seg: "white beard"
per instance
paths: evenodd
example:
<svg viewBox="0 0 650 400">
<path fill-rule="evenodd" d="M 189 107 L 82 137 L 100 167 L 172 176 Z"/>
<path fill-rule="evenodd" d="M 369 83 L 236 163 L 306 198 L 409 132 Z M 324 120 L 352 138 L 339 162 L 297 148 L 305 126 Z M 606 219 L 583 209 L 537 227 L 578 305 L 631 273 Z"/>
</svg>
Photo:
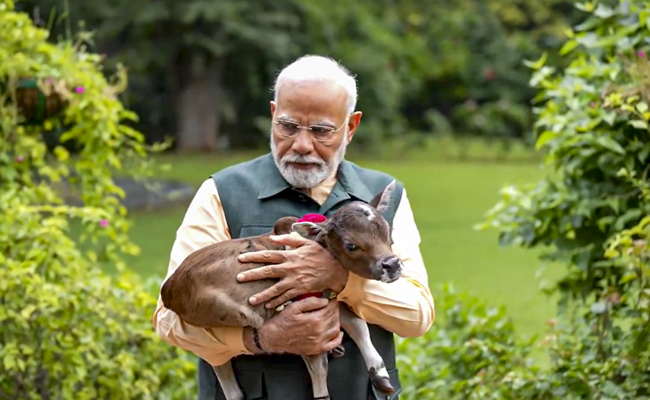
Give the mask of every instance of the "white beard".
<svg viewBox="0 0 650 400">
<path fill-rule="evenodd" d="M 330 161 L 326 162 L 317 156 L 303 156 L 296 154 L 290 154 L 286 155 L 280 160 L 277 154 L 277 148 L 273 138 L 272 132 L 270 138 L 270 145 L 273 157 L 276 165 L 284 179 L 292 186 L 296 188 L 306 189 L 310 189 L 317 186 L 335 173 L 344 157 L 347 146 L 347 141 L 343 140 Z M 288 163 L 309 163 L 318 166 L 310 170 L 302 170 L 291 167 Z"/>
</svg>

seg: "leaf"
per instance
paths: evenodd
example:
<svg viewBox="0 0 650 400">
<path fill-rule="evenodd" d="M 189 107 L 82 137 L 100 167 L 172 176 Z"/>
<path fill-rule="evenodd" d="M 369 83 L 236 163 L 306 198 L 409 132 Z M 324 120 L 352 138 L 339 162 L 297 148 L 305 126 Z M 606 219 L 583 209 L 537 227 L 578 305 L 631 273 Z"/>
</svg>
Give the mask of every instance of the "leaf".
<svg viewBox="0 0 650 400">
<path fill-rule="evenodd" d="M 54 150 L 54 152 L 57 157 L 59 161 L 64 162 L 68 160 L 69 158 L 69 153 L 64 147 L 60 146 L 56 146 Z"/>
<path fill-rule="evenodd" d="M 614 112 L 608 112 L 610 113 L 605 113 L 604 117 L 603 115 L 603 120 L 607 122 L 610 126 L 613 126 L 615 121 L 616 115 L 616 113 Z"/>
<path fill-rule="evenodd" d="M 605 302 L 601 300 L 592 304 L 590 308 L 593 313 L 597 314 L 601 314 L 606 311 L 607 307 L 606 303 Z"/>
<path fill-rule="evenodd" d="M 629 123 L 629 124 L 637 129 L 646 130 L 648 130 L 648 124 L 646 121 L 640 120 L 631 120 L 627 122 Z"/>
<path fill-rule="evenodd" d="M 11 354 L 6 354 L 3 359 L 3 363 L 6 370 L 12 370 L 16 365 L 16 361 L 15 357 Z"/>
<path fill-rule="evenodd" d="M 625 155 L 625 151 L 623 147 L 618 143 L 609 137 L 601 136 L 596 139 L 596 142 L 602 146 L 612 151 L 622 155 Z"/>
<path fill-rule="evenodd" d="M 21 312 L 21 316 L 26 319 L 29 319 L 32 314 L 36 309 L 36 306 L 32 305 L 28 305 L 28 306 L 24 308 Z"/>
<path fill-rule="evenodd" d="M 547 52 L 543 52 L 540 58 L 536 61 L 532 61 L 524 60 L 524 65 L 532 69 L 537 70 L 541 69 L 544 65 L 546 61 L 548 56 Z"/>
<path fill-rule="evenodd" d="M 557 137 L 557 133 L 550 131 L 546 131 L 542 133 L 537 141 L 536 146 L 535 146 L 537 150 L 541 149 L 547 142 Z"/>
<path fill-rule="evenodd" d="M 639 161 L 643 163 L 648 162 L 648 157 L 650 153 L 650 144 L 647 144 L 639 151 L 638 156 Z"/>
<path fill-rule="evenodd" d="M 638 277 L 636 273 L 632 272 L 627 272 L 622 276 L 620 280 L 620 284 L 624 284 L 637 279 Z"/>
<path fill-rule="evenodd" d="M 606 231 L 608 226 L 615 222 L 615 217 L 613 216 L 607 216 L 601 218 L 597 220 L 597 224 L 599 228 L 602 232 Z M 612 204 L 613 207 L 615 205 L 614 204 L 618 205 L 618 202 Z"/>
<path fill-rule="evenodd" d="M 639 102 L 636 106 L 637 110 L 641 113 L 646 113 L 644 112 L 648 111 L 648 104 L 644 102 Z"/>
<path fill-rule="evenodd" d="M 573 5 L 578 9 L 582 11 L 588 12 L 592 12 L 594 9 L 592 2 L 588 1 L 583 3 L 582 2 L 578 2 Z"/>
<path fill-rule="evenodd" d="M 579 46 L 579 43 L 575 40 L 568 40 L 562 47 L 559 52 L 559 54 L 564 56 L 565 55 L 569 53 L 577 47 Z"/>
<path fill-rule="evenodd" d="M 615 229 L 619 230 L 624 228 L 626 224 L 637 219 L 640 219 L 643 215 L 643 210 L 639 209 L 628 209 L 623 215 L 619 217 L 614 225 Z"/>
</svg>

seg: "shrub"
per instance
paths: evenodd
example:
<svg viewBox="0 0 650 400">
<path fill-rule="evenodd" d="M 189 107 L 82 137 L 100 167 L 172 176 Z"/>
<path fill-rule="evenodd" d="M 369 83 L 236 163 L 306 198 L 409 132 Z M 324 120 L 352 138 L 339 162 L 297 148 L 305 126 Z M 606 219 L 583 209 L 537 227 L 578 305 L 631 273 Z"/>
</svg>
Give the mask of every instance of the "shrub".
<svg viewBox="0 0 650 400">
<path fill-rule="evenodd" d="M 650 266 L 650 216 L 636 226 L 613 236 L 607 244 L 607 254 L 614 264 L 624 272 L 623 293 L 616 292 L 602 293 L 596 301 L 589 304 L 579 304 L 556 327 L 549 338 L 552 367 L 548 374 L 537 380 L 545 383 L 554 396 L 572 399 L 650 399 Z"/>
<path fill-rule="evenodd" d="M 195 363 L 187 355 L 157 340 L 150 318 L 156 303 L 155 284 L 149 289 L 124 267 L 122 254 L 136 254 L 138 249 L 129 241 L 126 211 L 118 199 L 123 194 L 111 179 L 114 172 L 133 174 L 150 170 L 141 134 L 124 123 L 136 117 L 123 108 L 115 93 L 123 81 L 110 85 L 102 74 L 99 56 L 84 51 L 80 43 L 47 43 L 48 33 L 33 26 L 27 15 L 15 12 L 11 1 L 0 0 L 0 205 L 0 348 L 0 398 L 19 399 L 55 398 L 68 399 L 188 399 L 193 392 Z M 106 276 L 97 265 L 100 257 L 115 263 L 120 271 L 115 277 Z M 80 220 L 83 244 L 73 240 L 69 227 L 69 220 Z M 78 207 L 64 203 L 62 187 L 82 200 Z M 54 132 L 60 133 L 61 142 L 48 151 L 45 141 Z M 41 92 L 58 101 L 45 108 Z M 21 91 L 26 81 L 36 84 L 39 90 Z M 66 146 L 75 145 L 76 154 L 71 156 Z"/>
<path fill-rule="evenodd" d="M 442 325 L 430 330 L 423 338 L 398 340 L 398 366 L 404 390 L 400 398 L 407 400 L 436 399 L 506 399 L 508 388 L 501 382 L 513 379 L 513 371 L 522 371 L 535 370 L 531 364 L 530 355 L 532 340 L 522 341 L 515 333 L 512 321 L 505 314 L 505 307 L 491 308 L 477 298 L 456 292 L 450 284 L 444 284 L 441 297 L 436 299 L 438 320 L 443 320 Z"/>
<path fill-rule="evenodd" d="M 647 400 L 650 395 L 650 217 L 646 217 L 641 223 L 612 237 L 607 243 L 607 255 L 619 267 L 625 270 L 626 291 L 623 295 L 612 293 L 591 304 L 578 304 L 568 313 L 550 321 L 551 329 L 542 340 L 523 340 L 516 334 L 504 308 L 489 308 L 477 298 L 456 293 L 447 284 L 437 300 L 439 318 L 444 322 L 421 338 L 398 340 L 398 365 L 404 389 L 401 397 L 407 400 L 464 399 L 571 400 L 586 399 Z M 534 346 L 541 346 L 548 358 L 548 364 L 542 364 L 530 356 Z"/>
<path fill-rule="evenodd" d="M 650 399 L 650 393 L 650 182 L 650 133 L 648 129 L 650 94 L 650 66 L 646 55 L 650 41 L 650 2 L 638 0 L 621 0 L 616 7 L 589 2 L 577 5 L 590 16 L 572 31 L 560 53 L 571 61 L 566 69 L 558 72 L 545 64 L 545 57 L 528 65 L 535 70 L 530 84 L 538 88 L 537 148 L 545 153 L 549 174 L 537 184 L 505 187 L 502 192 L 503 198 L 489 213 L 483 228 L 492 227 L 499 231 L 501 244 L 545 248 L 544 258 L 564 262 L 567 272 L 550 292 L 559 292 L 561 306 L 549 332 L 539 343 L 550 357 L 546 367 L 523 362 L 532 343 L 518 340 L 498 313 L 492 313 L 493 319 L 487 318 L 479 303 L 447 298 L 442 299 L 444 315 L 449 319 L 441 329 L 418 340 L 402 341 L 400 349 L 413 355 L 400 361 L 407 384 L 406 398 L 484 398 L 545 400 L 549 399 Z"/>
<path fill-rule="evenodd" d="M 551 170 L 547 178 L 535 184 L 505 187 L 502 192 L 503 198 L 490 212 L 484 226 L 499 229 L 501 244 L 519 245 L 529 248 L 544 246 L 548 250 L 544 257 L 567 263 L 567 275 L 556 285 L 564 299 L 593 300 L 595 295 L 613 290 L 621 292 L 625 271 L 605 256 L 605 244 L 612 235 L 635 225 L 646 215 L 650 214 L 650 199 L 641 196 L 643 187 L 647 185 L 650 161 L 650 134 L 648 130 L 650 70 L 646 53 L 650 32 L 646 17 L 650 11 L 650 4 L 643 1 L 621 1 L 617 8 L 587 3 L 579 6 L 592 14 L 587 20 L 576 28 L 562 49 L 563 54 L 573 51 L 571 62 L 566 70 L 556 74 L 553 68 L 544 65 L 544 58 L 530 65 L 536 70 L 530 82 L 539 89 L 538 101 L 544 102 L 536 111 L 539 115 L 536 126 L 538 132 L 537 147 L 545 152 L 547 166 Z"/>
<path fill-rule="evenodd" d="M 577 5 L 590 16 L 572 31 L 560 52 L 570 58 L 569 67 L 559 73 L 545 65 L 545 57 L 530 65 L 535 71 L 530 84 L 538 88 L 537 148 L 545 152 L 549 176 L 537 183 L 521 187 L 509 186 L 503 190 L 503 200 L 490 211 L 486 225 L 499 229 L 501 244 L 546 248 L 545 258 L 564 262 L 568 271 L 552 290 L 560 293 L 559 320 L 548 338 L 552 365 L 546 374 L 536 379 L 536 386 L 545 389 L 537 394 L 566 398 L 646 399 L 650 397 L 648 372 L 650 368 L 648 325 L 649 320 L 647 271 L 649 266 L 646 240 L 650 210 L 650 186 L 648 182 L 650 167 L 649 97 L 650 71 L 646 54 L 650 37 L 650 3 L 644 1 L 621 0 L 616 7 L 588 2 Z"/>
</svg>

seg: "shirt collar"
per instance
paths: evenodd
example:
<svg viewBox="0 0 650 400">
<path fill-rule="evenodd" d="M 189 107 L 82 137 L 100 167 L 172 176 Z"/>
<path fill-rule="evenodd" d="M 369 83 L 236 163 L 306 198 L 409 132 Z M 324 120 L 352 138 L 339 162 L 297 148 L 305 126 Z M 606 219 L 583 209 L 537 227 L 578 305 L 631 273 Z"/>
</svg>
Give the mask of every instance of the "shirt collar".
<svg viewBox="0 0 650 400">
<path fill-rule="evenodd" d="M 344 159 L 339 166 L 337 173 L 327 179 L 316 187 L 311 189 L 306 193 L 315 198 L 321 198 L 323 202 L 332 191 L 338 189 L 337 180 L 342 189 L 350 196 L 368 203 L 374 197 L 365 184 L 360 178 L 354 168 L 354 164 Z M 264 182 L 259 194 L 258 199 L 263 199 L 272 197 L 291 187 L 282 176 L 274 161 L 271 153 L 268 153 L 263 159 L 265 173 Z"/>
</svg>

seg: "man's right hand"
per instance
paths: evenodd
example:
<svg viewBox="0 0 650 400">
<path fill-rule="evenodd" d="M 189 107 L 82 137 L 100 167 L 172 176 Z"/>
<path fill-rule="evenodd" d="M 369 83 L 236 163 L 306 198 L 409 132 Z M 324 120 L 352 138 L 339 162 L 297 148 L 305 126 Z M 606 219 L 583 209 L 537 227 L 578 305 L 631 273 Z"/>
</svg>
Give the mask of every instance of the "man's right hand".
<svg viewBox="0 0 650 400">
<path fill-rule="evenodd" d="M 288 353 L 300 355 L 315 355 L 328 352 L 341 344 L 343 333 L 340 328 L 339 307 L 337 300 L 329 300 L 321 298 L 310 297 L 299 301 L 291 303 L 275 316 L 264 323 L 258 330 L 259 337 L 261 345 L 265 353 Z M 261 353 L 254 342 L 251 328 L 244 328 L 244 342 L 246 346 L 252 353 L 257 354 Z"/>
</svg>

